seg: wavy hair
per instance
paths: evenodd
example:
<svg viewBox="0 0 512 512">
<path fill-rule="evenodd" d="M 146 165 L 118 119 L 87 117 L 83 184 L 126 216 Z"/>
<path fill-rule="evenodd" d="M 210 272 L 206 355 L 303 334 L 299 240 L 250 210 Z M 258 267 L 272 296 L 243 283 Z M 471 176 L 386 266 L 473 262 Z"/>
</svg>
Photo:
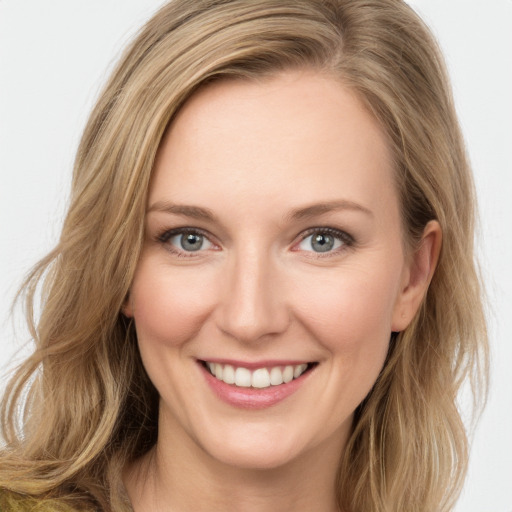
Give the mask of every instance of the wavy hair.
<svg viewBox="0 0 512 512">
<path fill-rule="evenodd" d="M 156 154 L 165 131 L 183 104 L 201 86 L 217 79 L 257 80 L 293 68 L 308 68 L 334 78 L 356 93 L 386 132 L 393 155 L 406 243 L 414 248 L 429 220 L 436 219 L 443 230 L 443 244 L 437 269 L 418 314 L 406 331 L 393 334 L 387 361 L 371 392 L 355 412 L 353 431 L 338 467 L 338 503 L 344 512 L 451 511 L 465 476 L 468 455 L 467 438 L 457 405 L 459 387 L 469 377 L 477 405 L 485 398 L 487 367 L 487 342 L 479 276 L 474 258 L 475 190 L 442 58 L 430 31 L 407 4 L 398 0 L 173 0 L 156 13 L 126 50 L 98 100 L 84 132 L 75 161 L 70 206 L 57 247 L 33 269 L 23 286 L 28 320 L 36 351 L 21 365 L 7 387 L 1 410 L 1 426 L 5 443 L 0 453 L 0 486 L 15 495 L 51 500 L 63 509 L 116 511 L 128 509 L 120 476 L 123 465 L 151 449 L 157 438 L 158 396 L 142 365 L 134 329 L 121 312 L 142 249 L 147 192 Z M 41 301 L 39 320 L 34 320 L 34 303 Z"/>
</svg>

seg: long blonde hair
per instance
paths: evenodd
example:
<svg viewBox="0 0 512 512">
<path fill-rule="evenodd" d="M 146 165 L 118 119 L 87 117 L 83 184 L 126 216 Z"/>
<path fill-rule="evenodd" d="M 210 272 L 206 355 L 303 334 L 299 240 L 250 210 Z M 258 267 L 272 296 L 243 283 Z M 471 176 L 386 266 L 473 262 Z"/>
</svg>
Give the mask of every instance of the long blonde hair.
<svg viewBox="0 0 512 512">
<path fill-rule="evenodd" d="M 172 0 L 148 22 L 125 53 L 97 102 L 83 135 L 74 166 L 71 203 L 57 247 L 33 269 L 25 284 L 27 315 L 36 349 L 10 381 L 2 405 L 2 432 L 6 443 L 0 454 L 0 488 L 80 509 L 122 510 L 126 508 L 120 474 L 124 464 L 151 449 L 157 438 L 158 395 L 143 369 L 133 328 L 120 312 L 131 283 L 142 246 L 147 191 L 157 149 L 165 131 L 182 105 L 200 86 L 219 78 L 255 80 L 291 68 L 309 68 L 333 77 L 356 92 L 387 133 L 394 158 L 407 244 L 414 246 L 429 219 L 438 219 L 443 231 L 443 245 L 437 269 L 419 314 L 404 332 L 393 334 L 388 359 L 374 388 L 356 412 L 352 436 L 339 464 L 338 497 L 340 508 L 346 512 L 387 511 L 448 511 L 453 507 L 467 468 L 467 439 L 456 401 L 460 386 L 469 376 L 477 402 L 484 396 L 487 366 L 487 343 L 479 280 L 474 260 L 475 197 L 471 174 L 442 59 L 430 32 L 409 6 L 398 0 Z M 34 302 L 42 282 L 41 313 L 37 323 L 33 320 Z"/>
</svg>

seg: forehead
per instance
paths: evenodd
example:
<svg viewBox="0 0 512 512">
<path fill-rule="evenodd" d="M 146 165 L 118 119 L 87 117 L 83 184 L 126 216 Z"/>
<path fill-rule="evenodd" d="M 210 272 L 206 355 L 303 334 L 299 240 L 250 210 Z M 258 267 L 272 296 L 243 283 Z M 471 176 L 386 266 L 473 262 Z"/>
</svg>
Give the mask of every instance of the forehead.
<svg viewBox="0 0 512 512">
<path fill-rule="evenodd" d="M 374 207 L 380 202 L 396 202 L 391 155 L 385 136 L 377 123 L 354 93 L 334 79 L 309 71 L 289 71 L 261 81 L 222 81 L 205 86 L 187 102 L 177 116 L 163 139 L 157 158 L 150 193 L 150 202 L 159 200 L 202 201 L 209 207 L 226 207 L 226 202 L 242 207 L 246 201 L 264 205 L 268 209 L 318 201 L 352 200 Z"/>
</svg>

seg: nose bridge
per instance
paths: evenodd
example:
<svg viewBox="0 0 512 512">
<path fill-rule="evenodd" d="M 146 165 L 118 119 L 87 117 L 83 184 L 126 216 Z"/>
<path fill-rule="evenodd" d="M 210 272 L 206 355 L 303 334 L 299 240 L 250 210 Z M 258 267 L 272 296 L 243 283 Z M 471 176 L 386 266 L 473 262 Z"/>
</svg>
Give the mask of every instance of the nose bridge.
<svg viewBox="0 0 512 512">
<path fill-rule="evenodd" d="M 269 250 L 252 244 L 234 251 L 229 260 L 224 297 L 221 306 L 220 327 L 223 331 L 241 341 L 247 342 L 256 341 L 268 335 L 275 335 L 285 330 L 288 323 L 288 314 L 284 292 L 280 285 L 279 269 Z"/>
</svg>

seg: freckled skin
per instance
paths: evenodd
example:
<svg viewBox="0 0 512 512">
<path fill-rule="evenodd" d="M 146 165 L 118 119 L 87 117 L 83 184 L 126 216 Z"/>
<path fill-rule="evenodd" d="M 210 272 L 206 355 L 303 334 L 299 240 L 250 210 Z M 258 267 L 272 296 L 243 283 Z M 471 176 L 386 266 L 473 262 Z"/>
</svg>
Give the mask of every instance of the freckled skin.
<svg viewBox="0 0 512 512">
<path fill-rule="evenodd" d="M 411 286 L 411 261 L 403 252 L 401 223 L 390 155 L 383 132 L 355 96 L 335 80 L 306 72 L 290 72 L 262 82 L 225 81 L 205 87 L 185 105 L 162 142 L 151 183 L 148 206 L 162 201 L 208 208 L 215 216 L 215 220 L 196 219 L 160 211 L 147 214 L 147 240 L 124 313 L 134 318 L 144 366 L 161 396 L 158 450 L 162 461 L 171 450 L 177 458 L 183 445 L 198 456 L 187 455 L 189 464 L 217 464 L 247 469 L 286 467 L 302 457 L 334 453 L 321 469 L 331 476 L 350 430 L 354 410 L 371 389 L 384 363 L 391 332 L 405 328 L 415 312 L 424 288 Z M 272 407 L 256 411 L 240 410 L 217 399 L 206 384 L 197 359 L 222 358 L 248 361 L 290 359 L 319 362 L 307 382 L 296 393 Z M 301 238 L 309 228 L 328 227 L 347 232 L 355 241 L 321 257 Z M 184 255 L 175 238 L 163 244 L 157 240 L 164 230 L 193 227 L 205 231 L 211 244 L 205 249 Z M 293 221 L 286 216 L 296 208 L 338 200 L 351 201 L 371 211 L 340 209 Z"/>
</svg>

